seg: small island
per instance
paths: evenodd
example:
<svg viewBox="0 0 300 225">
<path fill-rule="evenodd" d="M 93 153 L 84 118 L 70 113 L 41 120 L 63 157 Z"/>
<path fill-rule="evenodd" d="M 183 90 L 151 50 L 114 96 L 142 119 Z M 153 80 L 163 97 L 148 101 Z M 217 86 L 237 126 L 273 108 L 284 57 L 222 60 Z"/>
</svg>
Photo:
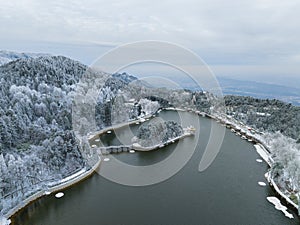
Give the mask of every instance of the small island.
<svg viewBox="0 0 300 225">
<path fill-rule="evenodd" d="M 132 140 L 133 144 L 131 149 L 139 151 L 148 151 L 163 147 L 176 141 L 182 138 L 189 136 L 194 135 L 195 129 L 191 126 L 186 128 L 182 128 L 182 126 L 176 122 L 172 121 L 153 121 L 155 122 L 143 125 L 138 129 L 137 134 Z"/>
<path fill-rule="evenodd" d="M 150 123 L 142 124 L 139 128 L 136 135 L 131 139 L 132 145 L 127 145 L 113 146 L 99 147 L 98 150 L 104 155 L 108 154 L 125 152 L 144 151 L 149 151 L 161 148 L 167 145 L 175 143 L 177 141 L 186 137 L 194 135 L 196 130 L 193 126 L 185 127 L 187 128 L 182 128 L 182 126 L 176 122 L 172 121 L 163 121 L 165 122 L 155 120 L 154 123 L 152 120 Z M 139 123 L 145 122 L 147 120 L 142 120 L 138 119 Z M 110 129 L 116 129 L 121 127 L 119 126 L 116 128 L 112 126 Z M 97 145 L 92 145 L 91 148 L 97 148 Z M 99 134 L 98 132 L 97 137 L 99 137 L 103 132 L 103 131 Z M 95 139 L 96 141 L 100 139 Z"/>
</svg>

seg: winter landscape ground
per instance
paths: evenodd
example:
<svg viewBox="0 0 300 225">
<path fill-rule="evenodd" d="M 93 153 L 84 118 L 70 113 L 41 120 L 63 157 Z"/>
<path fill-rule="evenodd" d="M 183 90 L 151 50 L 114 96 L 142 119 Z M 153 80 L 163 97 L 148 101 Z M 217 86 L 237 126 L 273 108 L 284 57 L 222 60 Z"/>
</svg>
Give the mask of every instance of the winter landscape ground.
<svg viewBox="0 0 300 225">
<path fill-rule="evenodd" d="M 88 152 L 88 147 L 79 144 L 75 134 L 72 122 L 72 105 L 78 94 L 78 82 L 87 73 L 91 76 L 99 75 L 99 71 L 89 71 L 86 65 L 63 56 L 54 56 L 35 54 L 17 54 L 2 52 L 0 71 L 0 193 L 1 200 L 0 205 L 1 215 L 6 216 L 9 211 L 23 202 L 27 198 L 40 191 L 46 191 L 71 175 L 91 168 L 90 159 L 95 161 L 95 155 Z M 225 118 L 229 122 L 245 127 L 263 143 L 267 146 L 274 161 L 270 168 L 270 175 L 281 191 L 286 195 L 297 205 L 299 204 L 300 178 L 300 108 L 293 104 L 274 99 L 261 99 L 247 96 L 227 95 L 223 99 L 205 91 L 175 90 L 148 87 L 142 82 L 138 82 L 136 77 L 126 74 L 108 74 L 102 71 L 102 77 L 105 82 L 99 84 L 99 94 L 97 98 L 94 116 L 98 130 L 114 125 L 153 114 L 162 108 L 175 107 L 203 112 L 218 118 Z M 176 134 L 180 134 L 181 128 L 175 124 L 166 124 L 171 126 Z M 150 128 L 141 128 L 139 139 L 150 133 L 145 130 Z M 86 127 L 90 114 L 77 125 Z M 87 94 L 88 86 L 80 86 L 82 95 Z M 82 135 L 87 135 L 84 131 Z"/>
</svg>

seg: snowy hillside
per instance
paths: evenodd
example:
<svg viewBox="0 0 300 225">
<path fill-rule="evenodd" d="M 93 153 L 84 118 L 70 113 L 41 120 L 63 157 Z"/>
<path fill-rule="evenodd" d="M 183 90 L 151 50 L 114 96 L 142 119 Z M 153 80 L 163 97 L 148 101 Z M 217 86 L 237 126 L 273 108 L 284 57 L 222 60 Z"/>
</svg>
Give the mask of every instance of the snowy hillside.
<svg viewBox="0 0 300 225">
<path fill-rule="evenodd" d="M 8 60 L 19 59 L 0 66 L 0 188 L 0 212 L 5 213 L 9 209 L 17 205 L 29 196 L 39 190 L 43 190 L 49 184 L 62 179 L 88 166 L 81 147 L 77 142 L 73 129 L 72 118 L 72 108 L 76 87 L 80 86 L 81 94 L 85 95 L 90 89 L 82 83 L 77 84 L 87 70 L 87 66 L 62 56 L 36 56 L 1 52 Z M 279 131 L 283 139 L 292 137 L 293 141 L 280 141 L 284 143 L 294 143 L 293 148 L 277 148 L 278 142 L 269 144 L 274 150 L 273 155 L 276 161 L 276 175 L 282 184 L 289 182 L 288 188 L 292 187 L 295 192 L 300 188 L 300 177 L 293 175 L 285 176 L 300 170 L 299 162 L 300 124 L 300 108 L 277 100 L 262 100 L 249 97 L 233 96 L 225 96 L 225 111 L 220 111 L 217 103 L 222 101 L 209 92 L 195 92 L 187 90 L 171 90 L 164 88 L 152 88 L 145 86 L 143 82 L 137 82 L 137 78 L 125 73 L 112 75 L 102 72 L 101 73 L 105 78 L 97 89 L 98 93 L 95 109 L 95 114 L 86 113 L 86 118 L 82 117 L 82 125 L 86 125 L 92 116 L 95 119 L 99 129 L 115 124 L 121 123 L 154 113 L 160 108 L 172 107 L 185 108 L 190 108 L 211 114 L 227 113 L 228 118 L 236 119 L 262 132 L 273 133 Z M 97 76 L 97 72 L 88 70 L 88 75 Z M 280 139 L 276 133 L 276 141 Z M 265 137 L 268 141 L 273 138 Z M 292 176 L 293 181 L 288 180 Z M 294 160 L 290 160 L 291 155 Z M 286 162 L 295 162 L 292 164 Z"/>
<path fill-rule="evenodd" d="M 78 62 L 60 56 L 56 57 L 44 56 L 35 59 L 31 58 L 21 59 L 4 65 L 0 67 L 0 157 L 0 195 L 1 199 L 0 209 L 7 210 L 16 205 L 27 197 L 39 190 L 49 182 L 61 179 L 84 167 L 84 162 L 72 131 L 71 122 L 71 106 L 72 102 L 69 93 L 73 90 L 75 85 L 87 68 Z"/>
<path fill-rule="evenodd" d="M 8 51 L 2 51 L 4 50 L 0 51 L 0 66 L 10 62 L 13 61 L 20 59 L 24 59 L 35 58 L 43 56 L 49 56 L 48 54 L 34 53 L 20 53 Z"/>
<path fill-rule="evenodd" d="M 4 213 L 34 193 L 82 169 L 89 166 L 82 154 L 82 147 L 77 142 L 72 127 L 72 106 L 76 85 L 87 70 L 86 66 L 80 63 L 62 56 L 42 56 L 36 58 L 26 57 L 0 66 L 0 184 L 0 195 L 1 199 L 0 206 L 0 212 Z M 103 85 L 98 98 L 97 113 L 96 117 L 100 128 L 109 125 L 113 122 L 122 122 L 153 110 L 157 110 L 158 106 L 149 100 L 139 101 L 134 105 L 129 104 L 125 111 L 122 100 L 119 105 L 111 103 L 119 102 L 115 98 L 124 97 L 123 93 L 128 93 L 128 98 L 139 97 L 140 86 L 129 86 L 136 78 L 126 74 L 117 74 L 113 76 L 104 73 L 102 74 L 108 78 Z M 117 111 L 122 117 L 112 113 Z M 97 72 L 91 71 L 92 75 Z M 131 96 L 130 91 L 134 92 Z"/>
</svg>

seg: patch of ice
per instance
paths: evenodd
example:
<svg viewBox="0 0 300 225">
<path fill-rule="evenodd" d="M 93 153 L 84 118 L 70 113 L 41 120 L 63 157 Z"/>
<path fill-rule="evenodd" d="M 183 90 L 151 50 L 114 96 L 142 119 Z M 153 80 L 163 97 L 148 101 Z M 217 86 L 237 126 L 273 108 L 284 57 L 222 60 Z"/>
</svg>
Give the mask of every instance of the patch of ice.
<svg viewBox="0 0 300 225">
<path fill-rule="evenodd" d="M 64 196 L 64 193 L 62 192 L 60 192 L 55 195 L 56 198 L 60 198 Z"/>
<path fill-rule="evenodd" d="M 267 197 L 267 200 L 274 205 L 276 209 L 282 211 L 285 215 L 287 217 L 291 219 L 294 218 L 292 214 L 287 211 L 287 207 L 282 205 L 279 199 L 275 197 Z"/>
<path fill-rule="evenodd" d="M 266 183 L 262 182 L 259 182 L 257 183 L 261 186 L 266 186 Z"/>
<path fill-rule="evenodd" d="M 256 162 L 262 163 L 264 161 L 261 159 L 256 159 Z"/>
</svg>

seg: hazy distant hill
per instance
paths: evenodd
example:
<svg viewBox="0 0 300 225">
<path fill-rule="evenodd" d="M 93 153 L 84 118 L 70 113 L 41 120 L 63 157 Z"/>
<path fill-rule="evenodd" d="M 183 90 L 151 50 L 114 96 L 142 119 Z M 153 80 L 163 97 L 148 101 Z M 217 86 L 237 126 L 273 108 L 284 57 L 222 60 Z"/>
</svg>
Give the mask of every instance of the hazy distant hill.
<svg viewBox="0 0 300 225">
<path fill-rule="evenodd" d="M 36 58 L 42 56 L 49 56 L 48 54 L 36 53 L 20 53 L 8 51 L 5 51 L 1 50 L 0 53 L 0 66 L 7 63 L 20 59 Z"/>
<path fill-rule="evenodd" d="M 224 77 L 216 77 L 219 83 L 224 95 L 250 96 L 255 98 L 266 99 L 277 99 L 283 101 L 287 103 L 291 103 L 295 105 L 300 105 L 300 88 L 281 85 L 269 83 L 260 82 L 245 80 L 241 80 Z M 188 77 L 184 76 L 180 77 L 178 76 L 170 77 L 169 75 L 168 79 L 172 80 L 183 88 L 189 89 L 195 91 L 201 89 L 201 82 L 198 86 L 193 80 Z"/>
<path fill-rule="evenodd" d="M 251 81 L 236 80 L 227 78 L 218 78 L 219 82 L 225 95 L 230 95 L 251 96 L 257 98 L 274 99 L 278 99 L 296 105 L 300 105 L 300 88 L 286 87 L 286 86 L 271 84 L 257 82 Z"/>
</svg>

